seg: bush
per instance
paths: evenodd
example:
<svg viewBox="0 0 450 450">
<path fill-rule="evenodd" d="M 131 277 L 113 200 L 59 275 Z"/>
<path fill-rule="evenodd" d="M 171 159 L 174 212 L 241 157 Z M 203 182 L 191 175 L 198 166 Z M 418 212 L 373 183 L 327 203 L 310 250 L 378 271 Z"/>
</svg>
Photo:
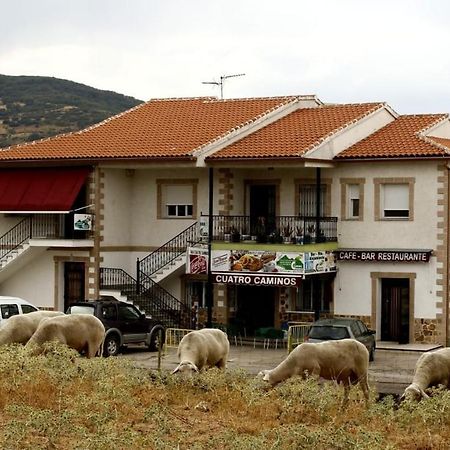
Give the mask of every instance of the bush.
<svg viewBox="0 0 450 450">
<path fill-rule="evenodd" d="M 61 345 L 50 344 L 47 355 L 29 356 L 24 347 L 16 345 L 0 347 L 0 448 L 11 449 L 51 448 L 64 449 L 108 449 L 115 448 L 138 449 L 234 449 L 382 449 L 445 448 L 450 438 L 450 391 L 434 391 L 431 399 L 418 403 L 405 402 L 397 408 L 391 395 L 376 403 L 374 392 L 367 410 L 359 388 L 352 389 L 348 409 L 341 412 L 343 390 L 330 383 L 320 385 L 313 380 L 291 379 L 271 390 L 263 381 L 238 370 L 221 371 L 214 369 L 186 378 L 165 372 L 150 371 L 134 367 L 131 361 L 120 357 L 87 359 Z"/>
</svg>

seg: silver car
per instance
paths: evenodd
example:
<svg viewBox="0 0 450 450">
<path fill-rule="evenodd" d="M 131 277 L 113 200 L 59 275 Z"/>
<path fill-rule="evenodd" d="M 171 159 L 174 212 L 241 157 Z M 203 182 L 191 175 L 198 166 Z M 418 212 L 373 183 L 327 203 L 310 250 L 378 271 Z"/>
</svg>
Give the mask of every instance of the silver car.
<svg viewBox="0 0 450 450">
<path fill-rule="evenodd" d="M 330 340 L 336 340 L 348 338 L 356 339 L 365 345 L 369 352 L 369 360 L 373 362 L 376 348 L 375 331 L 367 328 L 367 327 L 361 320 L 352 318 L 333 318 L 331 319 L 322 319 L 317 321 L 312 324 L 305 339 L 308 342 L 318 342 Z"/>
</svg>

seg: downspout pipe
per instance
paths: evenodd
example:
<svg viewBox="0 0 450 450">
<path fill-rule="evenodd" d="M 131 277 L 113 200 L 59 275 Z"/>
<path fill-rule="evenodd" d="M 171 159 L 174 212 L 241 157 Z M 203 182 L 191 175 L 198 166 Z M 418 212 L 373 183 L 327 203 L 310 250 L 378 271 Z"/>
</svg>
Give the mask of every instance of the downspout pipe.
<svg viewBox="0 0 450 450">
<path fill-rule="evenodd" d="M 214 181 L 214 170 L 211 166 L 209 169 L 209 174 L 208 205 L 208 269 L 206 289 L 206 295 L 207 321 L 206 326 L 211 329 L 212 323 L 213 292 L 213 286 L 211 268 L 211 247 L 213 231 L 213 203 L 214 195 L 213 197 Z"/>
</svg>

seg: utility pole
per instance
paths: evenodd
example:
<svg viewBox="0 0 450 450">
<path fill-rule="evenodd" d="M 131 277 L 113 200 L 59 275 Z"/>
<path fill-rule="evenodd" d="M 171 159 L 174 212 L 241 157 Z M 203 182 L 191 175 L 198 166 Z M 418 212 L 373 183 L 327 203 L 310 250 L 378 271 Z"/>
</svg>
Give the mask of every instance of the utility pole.
<svg viewBox="0 0 450 450">
<path fill-rule="evenodd" d="M 221 98 L 222 100 L 223 98 L 223 85 L 225 80 L 231 78 L 243 76 L 245 76 L 245 74 L 243 73 L 241 74 L 226 75 L 222 75 L 220 76 L 220 80 L 219 82 L 215 81 L 206 82 L 202 82 L 202 84 L 210 84 L 218 86 L 220 86 Z"/>
</svg>

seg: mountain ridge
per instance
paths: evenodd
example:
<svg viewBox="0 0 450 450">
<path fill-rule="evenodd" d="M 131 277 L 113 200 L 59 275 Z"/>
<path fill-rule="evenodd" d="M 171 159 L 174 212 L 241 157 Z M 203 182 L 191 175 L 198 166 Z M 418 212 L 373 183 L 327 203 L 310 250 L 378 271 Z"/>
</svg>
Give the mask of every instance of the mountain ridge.
<svg viewBox="0 0 450 450">
<path fill-rule="evenodd" d="M 53 77 L 37 76 L 13 76 L 0 74 L 0 149 L 22 143 L 80 130 L 125 111 L 143 102 L 142 101 L 113 91 L 97 89 L 77 82 Z"/>
</svg>

